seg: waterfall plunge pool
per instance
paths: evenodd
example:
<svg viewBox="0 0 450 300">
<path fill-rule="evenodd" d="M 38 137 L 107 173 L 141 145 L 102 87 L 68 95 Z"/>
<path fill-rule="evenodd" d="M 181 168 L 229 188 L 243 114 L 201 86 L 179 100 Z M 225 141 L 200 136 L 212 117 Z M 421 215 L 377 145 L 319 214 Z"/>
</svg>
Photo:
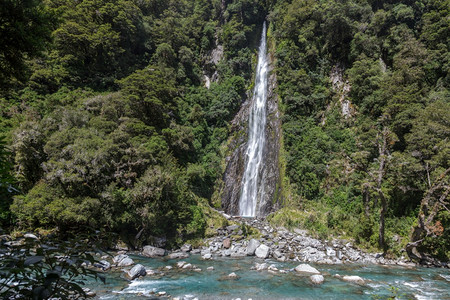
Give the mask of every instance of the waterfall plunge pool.
<svg viewBox="0 0 450 300">
<path fill-rule="evenodd" d="M 271 259 L 265 260 L 252 257 L 236 258 L 218 257 L 211 260 L 202 260 L 200 255 L 192 255 L 185 261 L 199 267 L 201 271 L 177 269 L 176 264 L 179 260 L 170 260 L 137 256 L 132 256 L 134 261 L 143 265 L 148 269 L 161 270 L 165 276 L 157 275 L 143 277 L 130 282 L 124 279 L 124 274 L 120 269 L 106 273 L 106 284 L 95 282 L 88 282 L 87 286 L 97 293 L 98 299 L 158 299 L 157 292 L 167 292 L 166 296 L 160 299 L 176 297 L 183 299 L 254 299 L 450 299 L 450 273 L 448 269 L 440 269 L 419 267 L 409 268 L 390 266 L 348 264 L 338 265 L 311 265 L 318 269 L 325 278 L 324 284 L 318 285 L 313 285 L 308 276 L 297 274 L 291 269 L 301 263 L 289 262 L 281 263 Z M 289 270 L 285 274 L 277 272 L 273 274 L 267 270 L 259 271 L 251 269 L 255 263 L 264 263 L 275 265 L 278 270 Z M 346 275 L 356 275 L 361 277 L 366 281 L 365 285 L 353 284 L 334 277 L 335 274 Z M 233 272 L 238 275 L 240 279 L 234 280 L 227 279 L 227 275 Z M 173 266 L 171 270 L 164 269 L 165 266 Z M 206 270 L 212 266 L 215 270 Z M 394 296 L 398 298 L 388 298 Z"/>
</svg>

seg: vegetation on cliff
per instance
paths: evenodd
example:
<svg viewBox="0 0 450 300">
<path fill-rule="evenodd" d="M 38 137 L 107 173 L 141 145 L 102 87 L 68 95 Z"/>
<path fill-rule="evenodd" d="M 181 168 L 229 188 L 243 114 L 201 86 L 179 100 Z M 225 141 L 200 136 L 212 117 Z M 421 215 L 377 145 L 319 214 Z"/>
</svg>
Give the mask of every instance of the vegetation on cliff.
<svg viewBox="0 0 450 300">
<path fill-rule="evenodd" d="M 308 202 L 298 200 L 297 207 L 313 211 L 308 220 L 302 220 L 311 228 L 325 234 L 332 232 L 346 235 L 365 245 L 398 251 L 411 241 L 442 259 L 449 258 L 448 244 L 450 220 L 448 211 L 450 128 L 449 66 L 448 61 L 450 24 L 448 19 L 449 1 L 279 1 L 269 16 L 272 22 L 274 38 L 277 42 L 276 56 L 279 91 L 284 107 L 283 127 L 285 147 L 287 154 L 287 174 L 297 195 Z M 410 236 L 412 226 L 417 235 Z M 349 107 L 345 111 L 344 100 Z"/>
</svg>

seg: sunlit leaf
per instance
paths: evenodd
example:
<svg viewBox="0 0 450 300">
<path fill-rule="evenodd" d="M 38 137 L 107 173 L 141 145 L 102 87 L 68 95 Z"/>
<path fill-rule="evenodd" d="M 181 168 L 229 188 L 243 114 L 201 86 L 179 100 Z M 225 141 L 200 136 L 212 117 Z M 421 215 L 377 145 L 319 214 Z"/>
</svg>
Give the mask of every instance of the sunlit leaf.
<svg viewBox="0 0 450 300">
<path fill-rule="evenodd" d="M 33 257 L 29 257 L 25 260 L 24 265 L 25 266 L 29 266 L 36 263 L 41 262 L 44 258 L 44 256 L 31 256 Z"/>
</svg>

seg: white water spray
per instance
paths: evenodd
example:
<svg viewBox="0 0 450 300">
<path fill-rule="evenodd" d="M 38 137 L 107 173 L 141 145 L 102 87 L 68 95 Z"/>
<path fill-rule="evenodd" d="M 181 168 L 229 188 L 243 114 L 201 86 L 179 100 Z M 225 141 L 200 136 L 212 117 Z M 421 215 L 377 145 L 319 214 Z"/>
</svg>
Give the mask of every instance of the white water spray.
<svg viewBox="0 0 450 300">
<path fill-rule="evenodd" d="M 246 157 L 247 161 L 245 170 L 242 181 L 242 189 L 239 204 L 239 212 L 241 216 L 250 217 L 255 217 L 256 213 L 257 207 L 264 191 L 264 186 L 258 195 L 258 179 L 263 157 L 263 151 L 265 140 L 266 112 L 267 88 L 268 82 L 267 78 L 268 68 L 268 61 L 266 51 L 266 25 L 264 22 L 258 57 L 258 61 L 251 110 L 249 116 L 249 133 L 248 146 L 246 152 Z"/>
</svg>

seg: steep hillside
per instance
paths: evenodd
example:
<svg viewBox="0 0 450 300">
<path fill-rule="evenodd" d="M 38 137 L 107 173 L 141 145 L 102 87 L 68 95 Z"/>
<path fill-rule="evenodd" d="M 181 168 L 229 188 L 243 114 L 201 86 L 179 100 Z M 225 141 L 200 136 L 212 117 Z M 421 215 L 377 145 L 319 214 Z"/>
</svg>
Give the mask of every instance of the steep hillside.
<svg viewBox="0 0 450 300">
<path fill-rule="evenodd" d="M 277 73 L 284 110 L 283 125 L 288 177 L 296 198 L 293 202 L 297 212 L 281 212 L 273 219 L 309 227 L 323 237 L 331 233 L 351 237 L 367 247 L 377 247 L 398 253 L 411 241 L 407 251 L 420 256 L 415 250 L 415 246 L 443 259 L 448 258 L 449 224 L 448 204 L 449 184 L 450 115 L 449 90 L 449 1 L 300 1 L 279 1 L 269 16 L 276 42 Z"/>
</svg>

